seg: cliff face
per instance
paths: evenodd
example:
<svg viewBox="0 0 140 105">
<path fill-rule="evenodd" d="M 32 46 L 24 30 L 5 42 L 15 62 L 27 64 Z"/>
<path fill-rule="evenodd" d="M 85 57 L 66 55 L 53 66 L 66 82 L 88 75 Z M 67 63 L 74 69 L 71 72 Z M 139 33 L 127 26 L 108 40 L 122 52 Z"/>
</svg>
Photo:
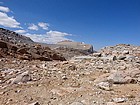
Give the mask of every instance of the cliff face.
<svg viewBox="0 0 140 105">
<path fill-rule="evenodd" d="M 89 44 L 87 44 L 80 42 L 66 41 L 61 41 L 63 42 L 59 42 L 56 44 L 68 47 L 75 49 L 81 50 L 91 53 L 93 52 L 93 46 Z"/>
<path fill-rule="evenodd" d="M 60 54 L 64 54 L 63 55 L 66 59 L 70 59 L 75 56 L 80 56 L 84 55 L 82 56 L 87 55 L 94 53 L 95 52 L 97 52 L 93 50 L 93 46 L 89 44 L 85 44 L 80 42 L 66 41 L 62 41 L 60 42 L 59 42 L 55 44 L 42 44 L 42 46 L 47 46 L 56 51 L 62 53 Z"/>
</svg>

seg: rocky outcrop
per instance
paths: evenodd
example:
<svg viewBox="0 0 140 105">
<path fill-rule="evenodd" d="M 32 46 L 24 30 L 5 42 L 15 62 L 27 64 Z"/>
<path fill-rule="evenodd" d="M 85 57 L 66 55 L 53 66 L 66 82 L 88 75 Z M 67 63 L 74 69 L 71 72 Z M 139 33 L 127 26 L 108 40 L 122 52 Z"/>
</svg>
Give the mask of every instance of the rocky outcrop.
<svg viewBox="0 0 140 105">
<path fill-rule="evenodd" d="M 59 53 L 57 53 L 49 48 L 50 47 L 43 47 L 40 45 L 24 45 L 18 46 L 14 44 L 13 44 L 0 40 L 0 56 L 3 57 L 13 57 L 25 60 L 36 60 L 47 61 L 56 60 L 60 60 L 62 61 L 67 60 Z"/>
</svg>

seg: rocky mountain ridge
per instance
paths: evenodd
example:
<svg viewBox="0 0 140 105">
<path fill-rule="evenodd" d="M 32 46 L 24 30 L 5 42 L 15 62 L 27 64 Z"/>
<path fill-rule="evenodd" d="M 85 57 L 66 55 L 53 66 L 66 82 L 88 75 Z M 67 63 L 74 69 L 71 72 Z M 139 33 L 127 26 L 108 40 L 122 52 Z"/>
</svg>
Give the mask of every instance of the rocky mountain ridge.
<svg viewBox="0 0 140 105">
<path fill-rule="evenodd" d="M 3 28 L 0 28 L 0 40 L 1 40 L 12 43 L 16 44 L 19 43 L 24 43 L 29 44 L 34 42 L 30 39 L 30 38 L 19 34 L 13 31 L 8 30 Z"/>
</svg>

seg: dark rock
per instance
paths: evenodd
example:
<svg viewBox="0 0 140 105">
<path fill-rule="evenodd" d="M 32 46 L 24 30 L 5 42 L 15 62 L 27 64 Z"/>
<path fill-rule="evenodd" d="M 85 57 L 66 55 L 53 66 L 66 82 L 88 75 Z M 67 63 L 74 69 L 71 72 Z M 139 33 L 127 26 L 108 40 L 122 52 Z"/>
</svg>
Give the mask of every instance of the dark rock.
<svg viewBox="0 0 140 105">
<path fill-rule="evenodd" d="M 119 55 L 118 60 L 123 60 L 127 57 L 125 56 L 120 56 Z"/>
<path fill-rule="evenodd" d="M 27 52 L 29 49 L 30 48 L 22 47 L 24 48 L 20 48 L 16 51 L 22 54 L 27 54 Z"/>
<path fill-rule="evenodd" d="M 0 48 L 8 48 L 7 43 L 1 40 L 0 41 Z"/>
</svg>

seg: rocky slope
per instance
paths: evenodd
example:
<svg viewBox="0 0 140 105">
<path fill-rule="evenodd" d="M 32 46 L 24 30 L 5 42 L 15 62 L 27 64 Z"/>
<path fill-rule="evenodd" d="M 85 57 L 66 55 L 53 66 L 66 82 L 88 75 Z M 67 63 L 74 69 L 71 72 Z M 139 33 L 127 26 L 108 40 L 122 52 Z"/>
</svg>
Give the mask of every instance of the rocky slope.
<svg viewBox="0 0 140 105">
<path fill-rule="evenodd" d="M 106 47 L 99 52 L 93 54 L 89 56 L 80 56 L 74 57 L 67 61 L 46 61 L 32 60 L 32 61 L 13 58 L 12 59 L 6 58 L 1 58 L 0 61 L 0 105 L 140 105 L 140 46 L 136 46 L 128 45 L 120 44 L 122 45 L 118 45 L 110 47 Z"/>
<path fill-rule="evenodd" d="M 27 44 L 32 43 L 34 42 L 28 37 L 21 35 L 18 34 L 12 31 L 2 28 L 0 28 L 0 40 L 1 40 L 12 43 L 16 44 L 17 43 L 29 43 Z"/>
<path fill-rule="evenodd" d="M 24 60 L 39 60 L 43 61 L 60 60 L 62 61 L 67 60 L 62 56 L 63 55 L 55 51 L 50 49 L 50 48 L 46 46 L 44 47 L 39 44 L 38 44 L 34 42 L 29 38 L 18 34 L 12 31 L 7 30 L 2 28 L 0 28 L 0 57 L 3 57 L 16 58 Z"/>
<path fill-rule="evenodd" d="M 20 45 L 12 44 L 11 43 L 0 40 L 0 57 L 3 57 L 8 58 L 6 57 L 12 58 L 16 58 L 24 60 L 31 60 L 29 61 L 34 60 L 48 61 L 55 60 L 59 60 L 63 61 L 66 60 L 61 54 L 56 52 L 52 50 L 48 47 L 42 47 L 41 45 L 31 44 L 21 44 L 20 42 Z"/>
</svg>

